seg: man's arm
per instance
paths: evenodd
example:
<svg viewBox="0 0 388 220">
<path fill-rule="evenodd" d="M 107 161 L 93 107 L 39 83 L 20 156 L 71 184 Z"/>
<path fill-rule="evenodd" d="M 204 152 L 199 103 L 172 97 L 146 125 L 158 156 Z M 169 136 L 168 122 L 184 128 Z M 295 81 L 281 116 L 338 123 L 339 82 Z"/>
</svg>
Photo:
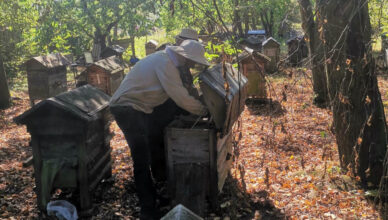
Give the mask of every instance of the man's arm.
<svg viewBox="0 0 388 220">
<path fill-rule="evenodd" d="M 168 65 L 163 69 L 158 69 L 156 70 L 158 78 L 163 88 L 171 99 L 175 101 L 178 106 L 191 113 L 197 115 L 206 115 L 207 109 L 201 102 L 189 94 L 188 90 L 184 86 L 180 77 L 180 74 L 177 68 L 172 65 Z"/>
</svg>

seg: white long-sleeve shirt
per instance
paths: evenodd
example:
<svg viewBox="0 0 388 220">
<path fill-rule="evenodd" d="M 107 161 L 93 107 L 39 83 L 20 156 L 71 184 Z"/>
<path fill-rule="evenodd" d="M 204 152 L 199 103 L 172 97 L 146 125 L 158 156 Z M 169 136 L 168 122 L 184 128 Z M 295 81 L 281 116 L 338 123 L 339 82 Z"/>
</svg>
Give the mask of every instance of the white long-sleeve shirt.
<svg viewBox="0 0 388 220">
<path fill-rule="evenodd" d="M 195 115 L 202 115 L 206 114 L 207 110 L 205 106 L 200 101 L 189 95 L 188 91 L 183 85 L 178 69 L 174 64 L 165 51 L 160 51 L 146 57 L 138 62 L 126 76 L 119 87 L 110 100 L 110 106 L 130 106 L 136 110 L 152 114 L 153 108 L 164 103 L 170 97 L 178 106 Z"/>
</svg>

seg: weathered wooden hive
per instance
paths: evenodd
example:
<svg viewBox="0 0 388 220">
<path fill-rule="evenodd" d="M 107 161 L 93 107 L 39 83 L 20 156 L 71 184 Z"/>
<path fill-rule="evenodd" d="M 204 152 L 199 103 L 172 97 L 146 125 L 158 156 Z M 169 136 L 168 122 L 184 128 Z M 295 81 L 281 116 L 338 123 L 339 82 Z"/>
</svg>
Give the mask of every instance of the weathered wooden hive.
<svg viewBox="0 0 388 220">
<path fill-rule="evenodd" d="M 127 49 L 129 46 L 131 42 L 131 39 L 129 38 L 124 38 L 122 39 L 113 40 L 112 43 L 113 44 L 118 45 L 125 49 Z"/>
<path fill-rule="evenodd" d="M 67 91 L 66 65 L 69 65 L 70 63 L 65 57 L 58 53 L 56 54 L 50 54 L 46 56 L 41 56 L 35 57 L 29 60 L 25 63 L 27 71 L 28 87 L 29 94 L 31 105 L 35 103 L 36 100 L 42 100 L 56 95 L 63 92 Z"/>
<path fill-rule="evenodd" d="M 182 119 L 173 121 L 166 129 L 165 138 L 168 178 L 168 185 L 172 200 L 173 205 L 182 204 L 197 214 L 203 216 L 206 209 L 206 198 L 209 201 L 213 208 L 216 207 L 216 198 L 218 194 L 222 190 L 224 183 L 233 161 L 232 131 L 232 126 L 243 110 L 245 101 L 247 79 L 229 64 L 226 64 L 223 71 L 220 64 L 205 71 L 200 74 L 200 84 L 204 99 L 211 115 L 210 119 L 199 118 L 196 120 L 186 120 Z M 228 88 L 226 91 L 224 87 L 227 81 Z M 225 79 L 221 73 L 225 71 Z"/>
<path fill-rule="evenodd" d="M 158 42 L 154 40 L 151 40 L 149 41 L 145 44 L 146 54 L 147 55 L 151 54 L 155 52 L 158 46 Z"/>
<path fill-rule="evenodd" d="M 280 59 L 280 43 L 275 40 L 274 38 L 270 37 L 262 43 L 262 53 L 271 59 L 271 60 L 266 67 L 266 71 L 270 73 L 277 71 L 277 65 Z"/>
<path fill-rule="evenodd" d="M 308 49 L 305 41 L 304 36 L 298 36 L 288 40 L 286 43 L 288 47 L 288 61 L 291 65 L 292 66 L 300 66 L 302 63 L 302 59 L 303 59 L 308 56 Z"/>
<path fill-rule="evenodd" d="M 243 52 L 239 54 L 237 60 L 235 60 L 239 65 L 240 69 L 245 77 L 248 79 L 247 92 L 247 96 L 254 98 L 266 98 L 267 96 L 266 84 L 265 75 L 265 65 L 272 60 L 265 55 L 260 53 L 249 48 L 245 48 Z"/>
<path fill-rule="evenodd" d="M 154 51 L 159 51 L 164 50 L 167 48 L 165 47 L 172 46 L 174 45 L 171 43 L 164 43 L 160 45 L 156 48 L 157 49 Z"/>
<path fill-rule="evenodd" d="M 83 84 L 80 82 L 84 82 L 94 86 L 100 89 L 111 96 L 116 91 L 124 77 L 124 64 L 119 58 L 115 56 L 111 56 L 111 57 L 104 59 L 98 61 L 88 66 L 77 78 L 77 84 Z"/>
<path fill-rule="evenodd" d="M 102 50 L 101 55 L 100 55 L 102 59 L 104 59 L 108 58 L 112 56 L 116 56 L 120 58 L 122 61 L 122 56 L 125 51 L 125 49 L 119 45 L 111 45 L 113 46 L 109 46 Z"/>
<path fill-rule="evenodd" d="M 100 181 L 111 176 L 111 157 L 110 140 L 112 135 L 109 130 L 111 119 L 108 107 L 110 97 L 101 91 L 89 85 L 86 85 L 76 89 L 42 101 L 30 109 L 14 119 L 16 123 L 26 125 L 28 131 L 31 135 L 31 141 L 33 153 L 33 162 L 38 206 L 41 210 L 45 210 L 46 206 L 50 199 L 52 190 L 57 189 L 72 188 L 79 189 L 80 193 L 80 207 L 82 212 L 89 212 L 92 208 L 91 198 L 93 190 Z"/>
</svg>

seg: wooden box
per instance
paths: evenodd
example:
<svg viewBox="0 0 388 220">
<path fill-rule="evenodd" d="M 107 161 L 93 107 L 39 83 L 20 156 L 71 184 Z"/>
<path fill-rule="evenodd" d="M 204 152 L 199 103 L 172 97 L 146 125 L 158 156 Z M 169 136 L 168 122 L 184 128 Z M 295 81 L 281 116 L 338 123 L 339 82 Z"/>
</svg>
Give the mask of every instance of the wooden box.
<svg viewBox="0 0 388 220">
<path fill-rule="evenodd" d="M 100 55 L 102 59 L 105 59 L 114 56 L 119 57 L 122 61 L 123 57 L 122 56 L 125 51 L 125 49 L 119 45 L 113 45 L 108 47 L 107 47 L 101 51 L 101 55 Z"/>
<path fill-rule="evenodd" d="M 19 124 L 25 124 L 29 133 L 31 134 L 31 142 L 33 150 L 34 171 L 38 206 L 41 210 L 45 210 L 46 206 L 50 199 L 52 190 L 58 188 L 75 188 L 80 190 L 80 200 L 81 214 L 92 209 L 91 197 L 92 191 L 95 187 L 102 179 L 111 176 L 111 170 L 110 143 L 111 135 L 109 129 L 111 118 L 109 111 L 108 105 L 110 97 L 101 91 L 89 85 L 87 85 L 45 100 L 39 103 L 21 115 L 15 118 L 15 122 Z"/>
<path fill-rule="evenodd" d="M 239 55 L 236 61 L 239 65 L 240 70 L 242 71 L 244 76 L 248 79 L 247 92 L 247 97 L 258 98 L 267 98 L 267 90 L 265 76 L 265 66 L 272 60 L 265 55 L 260 53 L 249 48 L 245 48 L 245 50 L 241 53 Z"/>
<path fill-rule="evenodd" d="M 270 58 L 271 60 L 265 67 L 267 72 L 272 73 L 276 71 L 277 71 L 277 65 L 280 59 L 280 43 L 275 40 L 275 39 L 271 37 L 264 41 L 262 45 L 262 50 L 263 54 Z"/>
<path fill-rule="evenodd" d="M 308 50 L 306 42 L 304 38 L 304 36 L 298 36 L 290 39 L 286 42 L 288 47 L 288 61 L 291 66 L 301 66 L 302 62 L 302 60 L 308 56 Z"/>
<path fill-rule="evenodd" d="M 114 93 L 120 85 L 124 77 L 124 64 L 119 58 L 115 56 L 111 56 L 111 57 L 97 61 L 87 67 L 77 78 L 77 84 L 82 85 L 87 83 L 96 87 L 100 89 L 109 95 L 113 95 Z"/>
<path fill-rule="evenodd" d="M 185 119 L 179 119 L 174 121 L 166 128 L 165 135 L 166 156 L 167 160 L 168 185 L 173 205 L 182 204 L 200 216 L 204 216 L 207 206 L 206 200 L 208 200 L 214 209 L 216 206 L 216 197 L 222 190 L 224 183 L 233 161 L 232 127 L 244 108 L 244 104 L 246 93 L 246 78 L 240 74 L 230 65 L 224 66 L 225 77 L 229 85 L 229 90 L 224 89 L 225 80 L 222 75 L 221 64 L 214 67 L 200 74 L 201 87 L 205 101 L 212 116 L 210 119 L 202 118 L 189 120 Z"/>
<path fill-rule="evenodd" d="M 44 56 L 35 57 L 29 60 L 25 63 L 27 71 L 28 87 L 29 94 L 31 105 L 34 105 L 36 100 L 42 100 L 56 95 L 63 92 L 67 91 L 67 76 L 66 65 L 69 65 L 70 63 L 65 57 L 58 53 L 59 54 L 52 54 Z"/>
<path fill-rule="evenodd" d="M 158 42 L 154 40 L 152 40 L 148 41 L 145 45 L 146 55 L 147 55 L 151 54 L 155 52 L 158 46 Z"/>
</svg>

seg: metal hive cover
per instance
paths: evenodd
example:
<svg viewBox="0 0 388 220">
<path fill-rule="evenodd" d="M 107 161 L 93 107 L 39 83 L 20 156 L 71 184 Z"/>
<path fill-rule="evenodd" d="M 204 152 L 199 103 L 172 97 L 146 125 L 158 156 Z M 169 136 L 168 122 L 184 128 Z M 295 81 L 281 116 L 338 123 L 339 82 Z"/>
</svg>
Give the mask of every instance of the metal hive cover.
<svg viewBox="0 0 388 220">
<path fill-rule="evenodd" d="M 202 72 L 199 77 L 201 88 L 205 102 L 214 121 L 217 128 L 221 130 L 225 134 L 229 131 L 243 110 L 246 96 L 246 91 L 247 79 L 230 64 L 225 64 L 223 72 L 221 63 Z"/>
</svg>

